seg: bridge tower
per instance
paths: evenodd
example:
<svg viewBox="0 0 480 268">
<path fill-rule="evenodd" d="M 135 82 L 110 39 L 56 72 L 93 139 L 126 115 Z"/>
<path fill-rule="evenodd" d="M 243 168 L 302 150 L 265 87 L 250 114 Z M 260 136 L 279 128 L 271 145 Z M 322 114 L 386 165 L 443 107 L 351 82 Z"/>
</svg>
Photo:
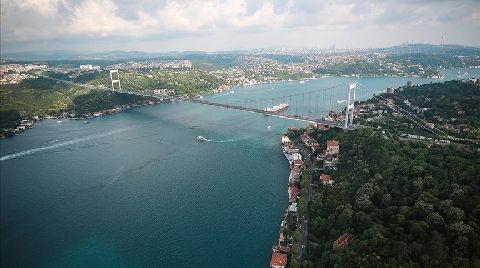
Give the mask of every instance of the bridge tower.
<svg viewBox="0 0 480 268">
<path fill-rule="evenodd" d="M 119 74 L 118 69 L 114 69 L 116 70 L 110 70 L 111 86 L 112 91 L 115 91 L 115 86 L 117 83 L 118 87 L 117 90 L 121 90 L 121 87 Z"/>
<path fill-rule="evenodd" d="M 355 94 L 356 86 L 357 86 L 356 82 L 354 82 L 349 84 L 348 91 L 348 96 L 346 104 L 345 114 L 345 118 L 344 129 L 346 129 L 353 124 L 354 110 Z"/>
</svg>

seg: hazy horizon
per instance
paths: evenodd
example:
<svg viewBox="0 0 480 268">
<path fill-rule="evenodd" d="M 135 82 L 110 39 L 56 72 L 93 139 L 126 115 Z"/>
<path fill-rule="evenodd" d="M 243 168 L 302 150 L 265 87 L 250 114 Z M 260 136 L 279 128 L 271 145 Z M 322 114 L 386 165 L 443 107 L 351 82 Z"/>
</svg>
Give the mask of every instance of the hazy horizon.
<svg viewBox="0 0 480 268">
<path fill-rule="evenodd" d="M 276 1 L 233 0 L 181 1 L 166 0 L 160 1 L 62 0 L 20 1 L 1 0 L 1 53 L 29 51 L 46 51 L 69 50 L 81 52 L 138 51 L 162 53 L 172 51 L 209 51 L 247 50 L 258 48 L 328 48 L 334 45 L 337 49 L 354 48 L 379 48 L 411 43 L 454 44 L 478 47 L 480 43 L 478 32 L 480 25 L 480 1 L 471 0 L 461 1 L 444 0 L 440 1 L 427 0 L 391 1 L 363 1 L 359 3 L 351 0 L 329 1 L 320 3 L 302 0 Z"/>
</svg>

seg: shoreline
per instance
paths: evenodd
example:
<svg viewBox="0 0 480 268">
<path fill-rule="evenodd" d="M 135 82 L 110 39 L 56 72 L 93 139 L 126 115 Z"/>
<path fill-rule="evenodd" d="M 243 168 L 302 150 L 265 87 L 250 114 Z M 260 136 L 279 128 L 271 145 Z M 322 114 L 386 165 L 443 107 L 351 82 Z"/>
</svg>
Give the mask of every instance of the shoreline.
<svg viewBox="0 0 480 268">
<path fill-rule="evenodd" d="M 291 265 L 294 248 L 293 236 L 295 235 L 290 228 L 291 224 L 298 224 L 298 219 L 297 202 L 299 202 L 300 194 L 300 182 L 302 178 L 302 174 L 305 168 L 302 159 L 302 155 L 299 148 L 293 143 L 285 133 L 281 138 L 282 151 L 289 164 L 290 172 L 288 179 L 288 205 L 284 210 L 282 222 L 281 222 L 278 234 L 277 244 L 272 246 L 272 254 L 270 263 L 270 267 L 285 267 L 289 263 Z M 289 128 L 289 132 L 294 129 Z"/>
<path fill-rule="evenodd" d="M 145 104 L 149 100 L 145 100 L 140 102 L 121 105 L 122 106 L 132 106 L 127 108 L 123 108 L 117 110 L 118 107 L 98 111 L 90 112 L 91 116 L 79 117 L 70 117 L 68 113 L 64 113 L 61 115 L 56 115 L 52 116 L 50 115 L 42 117 L 36 116 L 23 118 L 17 125 L 16 128 L 6 129 L 0 129 L 0 139 L 13 137 L 33 127 L 37 123 L 43 119 L 47 119 L 50 117 L 53 119 L 63 119 L 84 120 L 99 116 L 107 115 L 121 112 L 135 107 L 150 104 Z M 448 81 L 442 72 L 443 77 L 439 78 L 431 77 L 411 76 L 395 76 L 391 75 L 381 76 L 366 76 L 344 75 L 320 75 L 308 78 L 290 79 L 285 79 L 266 82 L 259 82 L 251 84 L 242 84 L 231 86 L 223 85 L 216 89 L 213 89 L 207 92 L 200 92 L 196 97 L 196 98 L 212 96 L 228 91 L 233 91 L 237 88 L 243 88 L 265 84 L 274 84 L 294 82 L 299 82 L 311 80 L 318 80 L 326 78 L 334 78 L 336 77 L 343 78 L 417 78 L 434 79 L 439 81 L 437 82 Z M 480 67 L 471 67 L 467 68 L 461 68 L 441 69 L 442 71 L 449 70 L 475 70 L 480 69 Z M 461 80 L 465 78 L 457 77 L 450 80 Z M 163 103 L 164 102 L 155 101 L 154 104 Z M 95 113 L 101 113 L 100 115 L 94 116 Z M 24 124 L 21 123 L 23 120 Z"/>
<path fill-rule="evenodd" d="M 46 119 L 58 120 L 57 123 L 62 123 L 62 120 L 85 120 L 87 123 L 89 119 L 92 119 L 98 117 L 111 115 L 116 114 L 135 108 L 143 106 L 155 105 L 168 102 L 166 101 L 143 101 L 129 104 L 119 105 L 109 109 L 106 109 L 93 112 L 84 113 L 82 117 L 75 117 L 70 113 L 64 113 L 57 115 L 49 115 L 42 117 L 36 116 L 22 119 L 17 125 L 16 129 L 0 129 L 0 139 L 11 138 L 20 134 L 34 127 L 34 125 Z"/>
</svg>

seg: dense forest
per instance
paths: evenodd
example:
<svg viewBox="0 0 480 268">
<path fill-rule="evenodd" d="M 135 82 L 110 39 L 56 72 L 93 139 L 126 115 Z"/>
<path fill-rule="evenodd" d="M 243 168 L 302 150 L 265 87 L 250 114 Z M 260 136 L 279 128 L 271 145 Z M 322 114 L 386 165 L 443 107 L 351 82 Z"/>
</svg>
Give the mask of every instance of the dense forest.
<svg viewBox="0 0 480 268">
<path fill-rule="evenodd" d="M 460 81 L 455 80 L 442 83 L 436 83 L 417 86 L 409 90 L 405 90 L 396 94 L 403 99 L 408 99 L 410 103 L 419 107 L 428 107 L 428 109 L 422 113 L 423 117 L 428 120 L 434 120 L 435 116 L 443 118 L 443 122 L 437 119 L 435 123 L 446 123 L 449 119 L 454 118 L 455 124 L 464 124 L 473 129 L 480 128 L 480 87 L 472 83 L 467 83 Z"/>
<path fill-rule="evenodd" d="M 69 110 L 74 112 L 77 116 L 81 116 L 85 113 L 99 111 L 103 110 L 110 109 L 115 106 L 134 103 L 140 101 L 144 99 L 143 97 L 113 92 L 106 91 L 94 90 L 86 94 L 78 96 L 73 99 L 72 103 L 69 107 Z"/>
<path fill-rule="evenodd" d="M 361 129 L 356 131 L 328 133 L 318 136 L 321 141 L 326 137 L 339 139 L 341 146 L 338 169 L 333 175 L 336 183 L 332 187 L 320 186 L 315 194 L 310 209 L 309 231 L 306 267 L 333 267 L 337 265 L 344 267 L 432 267 L 480 267 L 480 186 L 478 182 L 480 175 L 480 152 L 456 145 L 434 145 L 430 147 L 421 143 L 405 142 L 387 137 L 370 129 Z M 347 248 L 333 250 L 332 243 L 344 233 L 352 234 L 354 238 Z"/>
<path fill-rule="evenodd" d="M 466 82 L 455 80 L 439 83 L 433 83 L 409 87 L 402 87 L 393 93 L 382 93 L 379 98 L 373 98 L 366 101 L 359 102 L 360 106 L 368 104 L 378 105 L 381 100 L 391 99 L 399 107 L 411 114 L 411 118 L 416 117 L 418 123 L 422 121 L 433 123 L 435 127 L 448 134 L 456 137 L 476 140 L 480 139 L 480 105 L 480 86 L 470 81 Z M 387 130 L 391 133 L 398 134 L 405 133 L 416 134 L 435 137 L 431 135 L 423 129 L 416 129 L 412 128 L 412 121 L 406 118 L 393 114 L 391 109 L 385 105 L 381 105 L 382 109 L 386 109 L 390 112 L 381 116 L 377 116 L 371 113 L 359 115 L 356 120 L 361 124 L 376 127 L 380 127 Z"/>
</svg>

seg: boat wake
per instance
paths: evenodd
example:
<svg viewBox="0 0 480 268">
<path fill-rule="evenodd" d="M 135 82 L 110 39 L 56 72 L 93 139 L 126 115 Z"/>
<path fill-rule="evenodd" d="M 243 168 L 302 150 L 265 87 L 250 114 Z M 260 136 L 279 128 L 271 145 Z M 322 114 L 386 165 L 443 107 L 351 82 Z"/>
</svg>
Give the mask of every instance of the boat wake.
<svg viewBox="0 0 480 268">
<path fill-rule="evenodd" d="M 209 141 L 216 143 L 223 143 L 234 142 L 242 140 L 240 139 L 231 139 L 229 140 L 206 140 Z"/>
<path fill-rule="evenodd" d="M 129 128 L 123 128 L 125 129 L 120 129 L 103 133 L 101 134 L 88 136 L 81 138 L 75 139 L 68 141 L 57 143 L 50 145 L 47 146 L 30 149 L 16 153 L 11 154 L 0 157 L 0 161 L 4 161 L 13 159 L 41 152 L 50 150 L 75 144 L 91 140 L 97 139 L 126 131 Z"/>
<path fill-rule="evenodd" d="M 205 140 L 208 142 L 219 143 L 225 143 L 236 142 L 244 140 L 248 138 L 247 136 L 246 138 L 235 139 L 221 140 L 217 140 L 209 139 Z"/>
</svg>

